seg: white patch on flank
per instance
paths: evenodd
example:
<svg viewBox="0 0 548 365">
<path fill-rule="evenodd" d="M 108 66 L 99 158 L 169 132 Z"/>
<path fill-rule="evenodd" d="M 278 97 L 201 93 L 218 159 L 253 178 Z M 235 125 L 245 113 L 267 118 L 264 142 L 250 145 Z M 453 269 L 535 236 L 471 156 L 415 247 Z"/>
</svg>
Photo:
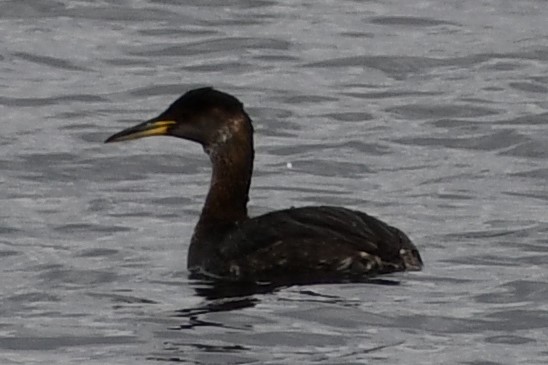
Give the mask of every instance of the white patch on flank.
<svg viewBox="0 0 548 365">
<path fill-rule="evenodd" d="M 349 268 L 353 261 L 353 259 L 352 257 L 348 257 L 340 261 L 339 265 L 337 266 L 337 270 L 340 271 L 341 271 L 345 270 Z"/>
<path fill-rule="evenodd" d="M 368 260 L 368 262 L 366 266 L 367 270 L 371 270 L 372 269 L 374 264 L 375 264 L 380 267 L 382 265 L 382 261 L 381 260 L 378 256 L 372 255 L 366 252 L 362 251 L 360 252 L 360 256 L 364 259 Z"/>
<path fill-rule="evenodd" d="M 240 276 L 240 270 L 239 266 L 233 263 L 232 263 L 229 268 L 230 273 L 235 276 Z"/>
</svg>

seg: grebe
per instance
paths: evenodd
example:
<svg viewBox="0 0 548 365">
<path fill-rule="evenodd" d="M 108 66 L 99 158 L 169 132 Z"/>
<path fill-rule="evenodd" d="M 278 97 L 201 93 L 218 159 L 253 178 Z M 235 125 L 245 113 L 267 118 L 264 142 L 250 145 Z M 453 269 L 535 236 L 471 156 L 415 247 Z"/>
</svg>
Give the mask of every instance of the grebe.
<svg viewBox="0 0 548 365">
<path fill-rule="evenodd" d="M 247 211 L 247 206 L 254 156 L 252 123 L 241 102 L 233 96 L 209 87 L 189 91 L 179 98 L 157 117 L 115 134 L 108 138 L 105 143 L 129 140 L 150 136 L 172 136 L 200 143 L 212 162 L 212 176 L 208 194 L 190 243 L 187 266 L 191 273 L 224 280 L 247 281 L 333 281 L 366 278 L 374 275 L 407 270 L 421 270 L 423 264 L 417 248 L 402 231 L 362 212 L 341 207 L 325 206 L 311 206 L 285 209 L 250 218 Z"/>
</svg>

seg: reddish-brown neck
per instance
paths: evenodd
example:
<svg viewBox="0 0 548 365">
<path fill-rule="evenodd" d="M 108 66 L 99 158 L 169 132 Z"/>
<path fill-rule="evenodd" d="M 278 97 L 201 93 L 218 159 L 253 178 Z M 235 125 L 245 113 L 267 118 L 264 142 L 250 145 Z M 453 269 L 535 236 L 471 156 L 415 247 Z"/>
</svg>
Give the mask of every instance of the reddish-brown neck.
<svg viewBox="0 0 548 365">
<path fill-rule="evenodd" d="M 238 223 L 248 219 L 247 208 L 248 197 L 252 173 L 254 153 L 252 131 L 241 131 L 222 143 L 210 145 L 206 148 L 212 164 L 212 176 L 208 194 L 192 239 L 193 243 L 199 243 L 196 241 L 206 241 L 219 234 L 225 229 L 230 228 Z"/>
<path fill-rule="evenodd" d="M 241 221 L 248 218 L 247 211 L 247 205 L 253 165 L 253 147 L 228 144 L 210 152 L 210 156 L 212 163 L 212 175 L 210 188 L 200 218 L 200 223 L 229 223 Z"/>
<path fill-rule="evenodd" d="M 212 176 L 209 191 L 197 225 L 192 238 L 188 258 L 188 267 L 207 266 L 211 260 L 215 260 L 218 253 L 219 245 L 231 229 L 240 223 L 248 219 L 247 208 L 248 196 L 252 174 L 254 154 L 253 145 L 253 130 L 250 119 L 243 113 L 235 118 L 228 119 L 224 126 L 211 134 L 211 140 L 203 146 L 210 158 L 212 165 Z"/>
</svg>

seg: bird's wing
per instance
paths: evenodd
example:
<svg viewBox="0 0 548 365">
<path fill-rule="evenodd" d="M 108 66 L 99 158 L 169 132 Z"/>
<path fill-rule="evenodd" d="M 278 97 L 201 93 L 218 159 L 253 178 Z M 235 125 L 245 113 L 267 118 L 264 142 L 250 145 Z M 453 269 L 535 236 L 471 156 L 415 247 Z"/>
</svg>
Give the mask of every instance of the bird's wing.
<svg viewBox="0 0 548 365">
<path fill-rule="evenodd" d="M 300 244 L 306 245 L 307 249 L 313 249 L 314 243 L 342 247 L 376 256 L 383 260 L 389 261 L 399 255 L 401 248 L 416 249 L 408 237 L 401 231 L 384 223 L 378 219 L 361 212 L 340 207 L 317 206 L 313 207 L 292 208 L 273 212 L 244 221 L 229 233 L 220 245 L 220 253 L 223 258 L 230 260 L 248 255 L 260 250 L 268 250 L 272 245 L 291 244 L 297 250 Z"/>
</svg>

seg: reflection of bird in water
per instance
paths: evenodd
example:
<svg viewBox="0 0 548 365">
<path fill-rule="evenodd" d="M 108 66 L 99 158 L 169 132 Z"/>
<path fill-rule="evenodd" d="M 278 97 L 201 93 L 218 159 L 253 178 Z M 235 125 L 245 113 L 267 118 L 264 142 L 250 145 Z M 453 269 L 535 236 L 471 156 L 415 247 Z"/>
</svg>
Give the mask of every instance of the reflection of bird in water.
<svg viewBox="0 0 548 365">
<path fill-rule="evenodd" d="M 200 217 L 191 240 L 188 258 L 188 268 L 193 273 L 231 280 L 246 281 L 322 282 L 361 278 L 379 274 L 408 270 L 420 270 L 422 266 L 421 258 L 416 247 L 403 232 L 365 213 L 340 207 L 318 206 L 295 208 L 271 212 L 254 218 L 248 217 L 247 206 L 254 156 L 252 123 L 241 102 L 231 95 L 209 88 L 202 88 L 187 92 L 156 118 L 114 134 L 106 142 L 124 141 L 148 136 L 169 135 L 200 143 L 209 157 L 213 166 L 211 185 Z"/>
</svg>

